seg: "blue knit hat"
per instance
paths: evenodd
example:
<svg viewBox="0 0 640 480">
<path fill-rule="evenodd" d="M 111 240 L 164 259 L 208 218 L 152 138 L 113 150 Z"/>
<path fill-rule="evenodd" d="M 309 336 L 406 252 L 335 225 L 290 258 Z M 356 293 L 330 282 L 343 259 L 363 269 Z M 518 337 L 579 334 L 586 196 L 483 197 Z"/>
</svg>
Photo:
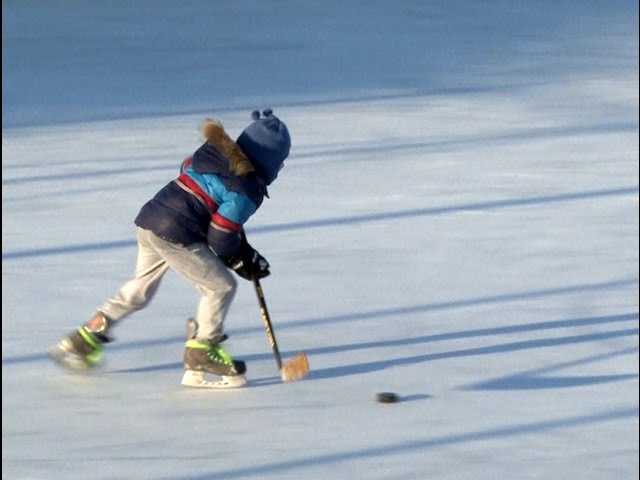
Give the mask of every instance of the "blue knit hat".
<svg viewBox="0 0 640 480">
<path fill-rule="evenodd" d="M 286 125 L 277 118 L 269 108 L 262 112 L 262 119 L 258 110 L 252 112 L 253 121 L 239 136 L 236 143 L 249 158 L 257 173 L 268 186 L 275 180 L 284 161 L 288 157 L 291 146 L 291 139 Z"/>
</svg>

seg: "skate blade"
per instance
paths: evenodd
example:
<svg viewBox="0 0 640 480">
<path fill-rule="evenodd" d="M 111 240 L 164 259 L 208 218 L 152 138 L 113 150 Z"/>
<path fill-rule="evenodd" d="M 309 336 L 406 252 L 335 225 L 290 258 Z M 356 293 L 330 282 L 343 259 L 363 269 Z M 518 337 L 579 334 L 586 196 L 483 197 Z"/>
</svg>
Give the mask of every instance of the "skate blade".
<svg viewBox="0 0 640 480">
<path fill-rule="evenodd" d="M 47 352 L 48 356 L 57 364 L 67 370 L 75 372 L 85 372 L 92 368 L 84 359 L 64 350 L 57 345 L 50 348 Z"/>
<path fill-rule="evenodd" d="M 205 378 L 206 372 L 203 372 L 191 370 L 186 370 L 183 376 L 181 384 L 184 386 L 195 388 L 224 389 L 231 389 L 243 387 L 248 383 L 245 375 L 225 376 L 221 376 L 221 380 L 212 381 Z"/>
<path fill-rule="evenodd" d="M 309 363 L 306 354 L 301 353 L 282 365 L 281 372 L 281 379 L 286 382 L 300 380 L 307 376 L 309 372 Z"/>
</svg>

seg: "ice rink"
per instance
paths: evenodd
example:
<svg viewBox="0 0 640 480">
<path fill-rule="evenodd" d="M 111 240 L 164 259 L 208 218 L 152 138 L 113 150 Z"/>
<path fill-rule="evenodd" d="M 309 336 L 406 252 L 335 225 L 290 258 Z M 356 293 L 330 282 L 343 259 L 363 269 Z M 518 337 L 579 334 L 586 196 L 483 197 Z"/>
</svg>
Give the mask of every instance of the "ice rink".
<svg viewBox="0 0 640 480">
<path fill-rule="evenodd" d="M 153 2 L 154 9 L 137 2 L 33 2 L 3 2 L 2 263 L 2 477 L 13 480 L 137 479 L 142 480 L 316 479 L 419 480 L 535 479 L 629 480 L 638 478 L 639 249 L 638 2 L 419 2 Z M 293 141 L 291 155 L 263 205 L 246 226 L 250 242 L 270 261 L 272 273 L 262 284 L 284 360 L 304 350 L 312 371 L 302 382 L 281 383 L 251 284 L 242 280 L 226 324 L 229 353 L 248 362 L 249 387 L 232 391 L 193 390 L 180 386 L 185 320 L 194 313 L 199 296 L 193 287 L 170 271 L 152 304 L 118 326 L 105 368 L 90 375 L 71 375 L 50 363 L 44 350 L 83 321 L 133 273 L 136 252 L 134 219 L 140 207 L 178 173 L 180 162 L 201 144 L 198 127 L 206 117 L 219 118 L 234 139 L 250 121 L 251 109 L 270 107 L 288 125 Z M 376 403 L 377 392 L 397 392 L 398 404 Z"/>
</svg>

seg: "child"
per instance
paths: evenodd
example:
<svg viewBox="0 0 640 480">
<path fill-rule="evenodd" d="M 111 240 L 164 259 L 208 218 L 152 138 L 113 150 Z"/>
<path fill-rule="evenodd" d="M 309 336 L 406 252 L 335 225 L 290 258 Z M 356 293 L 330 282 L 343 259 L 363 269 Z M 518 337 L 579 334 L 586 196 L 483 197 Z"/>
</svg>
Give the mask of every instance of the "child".
<svg viewBox="0 0 640 480">
<path fill-rule="evenodd" d="M 138 256 L 134 276 L 123 284 L 115 296 L 107 300 L 86 324 L 80 326 L 48 351 L 52 359 L 71 370 L 84 370 L 97 366 L 103 359 L 103 344 L 112 340 L 111 331 L 127 316 L 146 307 L 153 298 L 165 273 L 171 268 L 195 286 L 202 296 L 185 347 L 183 384 L 189 386 L 222 387 L 240 387 L 246 383 L 246 362 L 232 358 L 220 345 L 226 338 L 223 327 L 226 314 L 235 295 L 237 285 L 230 269 L 244 279 L 265 278 L 270 272 L 267 260 L 248 244 L 244 236 L 243 225 L 257 210 L 268 195 L 267 188 L 275 179 L 290 151 L 291 141 L 287 126 L 269 110 L 264 110 L 261 117 L 257 110 L 252 113 L 253 121 L 234 142 L 218 121 L 209 119 L 203 123 L 202 132 L 206 142 L 182 163 L 180 176 L 166 185 L 142 207 L 134 222 L 137 227 Z M 204 379 L 205 372 L 221 376 L 222 381 L 210 382 Z"/>
</svg>

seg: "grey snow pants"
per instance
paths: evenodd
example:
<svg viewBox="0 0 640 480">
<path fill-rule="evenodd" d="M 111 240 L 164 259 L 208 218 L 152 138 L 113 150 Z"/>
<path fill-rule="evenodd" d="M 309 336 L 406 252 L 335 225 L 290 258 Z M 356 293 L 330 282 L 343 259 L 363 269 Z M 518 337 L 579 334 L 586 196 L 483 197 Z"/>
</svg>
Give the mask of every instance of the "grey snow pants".
<svg viewBox="0 0 640 480">
<path fill-rule="evenodd" d="M 220 340 L 224 332 L 223 323 L 237 288 L 237 281 L 219 258 L 213 253 L 205 242 L 185 246 L 165 241 L 147 230 L 137 228 L 138 253 L 135 274 L 131 279 L 124 283 L 115 296 L 107 300 L 99 309 L 116 324 L 130 314 L 146 307 L 155 295 L 165 273 L 171 268 L 181 276 L 194 285 L 201 295 L 195 318 L 198 324 L 196 340 L 204 342 L 215 343 Z"/>
</svg>

